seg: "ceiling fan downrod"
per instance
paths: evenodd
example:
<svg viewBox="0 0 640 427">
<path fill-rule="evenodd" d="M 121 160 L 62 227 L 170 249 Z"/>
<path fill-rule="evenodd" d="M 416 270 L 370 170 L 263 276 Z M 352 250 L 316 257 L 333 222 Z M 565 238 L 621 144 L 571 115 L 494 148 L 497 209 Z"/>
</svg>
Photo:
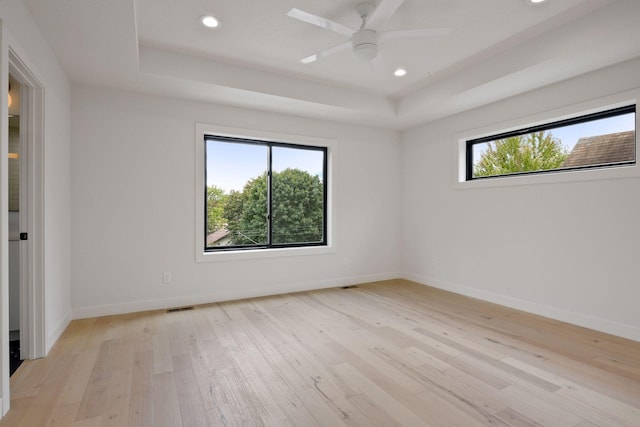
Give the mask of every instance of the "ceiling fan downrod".
<svg viewBox="0 0 640 427">
<path fill-rule="evenodd" d="M 351 40 L 353 52 L 354 56 L 360 60 L 369 61 L 375 58 L 378 53 L 378 33 L 374 30 L 365 28 L 367 23 L 367 18 L 373 11 L 375 7 L 370 3 L 365 2 L 357 4 L 355 10 L 361 18 L 362 22 L 359 30 L 353 33 Z"/>
</svg>

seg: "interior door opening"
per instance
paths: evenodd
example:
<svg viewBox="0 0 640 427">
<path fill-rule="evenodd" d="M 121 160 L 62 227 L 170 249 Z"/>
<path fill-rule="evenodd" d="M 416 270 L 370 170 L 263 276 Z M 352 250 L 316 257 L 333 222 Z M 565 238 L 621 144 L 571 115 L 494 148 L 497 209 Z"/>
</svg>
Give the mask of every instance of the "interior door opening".
<svg viewBox="0 0 640 427">
<path fill-rule="evenodd" d="M 12 105 L 16 103 L 10 110 L 10 125 L 7 133 L 11 132 L 13 136 L 7 139 L 5 155 L 9 164 L 4 172 L 7 184 L 7 198 L 12 200 L 7 205 L 8 212 L 2 214 L 12 217 L 8 232 L 12 245 L 18 247 L 12 255 L 16 255 L 8 269 L 14 281 L 13 299 L 9 300 L 8 314 L 12 317 L 13 322 L 3 322 L 2 328 L 6 337 L 2 344 L 7 345 L 13 335 L 19 343 L 19 351 L 15 353 L 19 360 L 44 357 L 46 353 L 45 337 L 44 274 L 44 174 L 44 88 L 40 81 L 10 46 L 8 52 L 8 76 L 7 82 L 11 82 Z M 8 384 L 9 372 L 3 372 L 3 397 L 8 395 Z M 5 358 L 12 352 L 3 353 L 3 366 L 10 366 L 10 361 Z M 3 399 L 3 411 L 9 410 Z M 16 176 L 10 179 L 9 172 Z M 19 331 L 11 335 L 9 331 Z"/>
<path fill-rule="evenodd" d="M 23 340 L 25 335 L 22 331 L 22 309 L 25 298 L 21 280 L 27 272 L 22 271 L 22 260 L 23 256 L 21 236 L 23 232 L 25 212 L 23 212 L 27 207 L 26 201 L 22 194 L 22 164 L 25 158 L 26 150 L 22 150 L 24 139 L 21 130 L 21 84 L 9 73 L 8 108 L 9 115 L 8 122 L 8 192 L 9 258 L 9 334 L 10 376 L 14 373 L 25 358 Z"/>
</svg>

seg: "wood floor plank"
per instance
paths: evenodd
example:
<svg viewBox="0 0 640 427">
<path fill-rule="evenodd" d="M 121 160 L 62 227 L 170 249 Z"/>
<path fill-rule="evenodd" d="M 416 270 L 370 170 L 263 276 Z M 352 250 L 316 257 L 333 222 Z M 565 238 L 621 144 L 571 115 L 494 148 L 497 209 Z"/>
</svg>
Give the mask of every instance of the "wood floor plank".
<svg viewBox="0 0 640 427">
<path fill-rule="evenodd" d="M 173 362 L 169 336 L 166 331 L 164 332 L 159 332 L 154 334 L 152 339 L 153 371 L 154 375 L 165 373 L 169 373 L 173 371 Z"/>
<path fill-rule="evenodd" d="M 507 407 L 496 414 L 499 418 L 507 424 L 514 427 L 543 427 L 543 425 L 538 423 L 515 410 L 509 407 Z"/>
<path fill-rule="evenodd" d="M 163 372 L 165 373 L 154 374 L 152 378 L 152 386 L 154 414 L 154 426 L 165 427 L 181 427 L 183 426 L 179 403 L 179 398 L 176 386 L 173 372 Z"/>
<path fill-rule="evenodd" d="M 70 373 L 76 364 L 78 355 L 62 355 L 54 360 L 54 366 L 48 373 L 34 395 L 36 398 L 32 400 L 29 409 L 21 420 L 19 426 L 37 426 L 46 425 L 52 414 L 56 409 L 59 397 L 60 391 L 64 386 L 68 378 Z"/>
<path fill-rule="evenodd" d="M 128 417 L 128 422 L 130 426 L 141 427 L 152 427 L 154 423 L 153 381 L 152 383 L 153 369 L 153 359 L 152 350 L 140 352 L 134 352 L 133 369 L 130 387 L 130 397 Z"/>
<path fill-rule="evenodd" d="M 111 377 L 117 367 L 114 362 L 115 356 L 119 343 L 117 339 L 110 339 L 103 342 L 98 351 L 97 356 L 81 401 L 77 420 L 93 418 L 102 415 L 107 407 L 107 396 Z"/>
<path fill-rule="evenodd" d="M 557 404 L 558 400 L 547 394 L 538 390 L 533 391 L 529 390 L 524 390 L 520 387 L 512 385 L 504 390 L 503 399 L 508 403 L 509 407 L 530 418 L 542 425 L 574 426 L 583 420 L 580 415 L 570 412 L 570 409 Z"/>
<path fill-rule="evenodd" d="M 129 406 L 131 401 L 130 394 L 133 375 L 133 361 L 134 355 L 129 351 L 133 347 L 128 335 L 122 334 L 122 338 L 119 340 L 113 360 L 113 368 L 108 387 L 108 391 L 105 403 L 105 410 L 103 413 L 103 421 L 101 425 L 105 427 L 110 426 L 118 427 L 128 423 Z"/>
<path fill-rule="evenodd" d="M 11 409 L 0 421 L 0 426 L 20 426 L 22 420 L 26 415 L 29 409 L 33 407 L 33 402 L 37 399 L 33 397 L 27 397 L 25 398 L 20 398 L 12 399 L 11 404 Z"/>
<path fill-rule="evenodd" d="M 421 419 L 415 414 L 381 387 L 367 377 L 349 363 L 343 363 L 332 367 L 333 371 L 338 374 L 342 381 L 353 391 L 350 400 L 352 401 L 366 403 L 366 405 L 358 405 L 367 417 L 373 422 L 379 422 L 383 425 L 416 426 L 424 425 L 425 421 Z M 382 420 L 387 420 L 391 421 L 390 423 Z"/>
<path fill-rule="evenodd" d="M 204 403 L 199 388 L 193 386 L 197 381 L 193 368 L 190 355 L 184 354 L 174 356 L 174 362 L 173 363 L 175 367 L 174 376 L 176 383 L 176 389 L 182 422 L 185 427 L 190 426 L 198 427 L 208 423 L 206 411 L 204 411 Z"/>
<path fill-rule="evenodd" d="M 554 398 L 563 400 L 565 406 L 572 408 L 572 412 L 579 414 L 589 419 L 595 420 L 602 424 L 627 424 L 631 425 L 640 418 L 640 393 L 637 397 L 635 406 L 624 402 L 613 399 L 609 396 L 604 395 L 579 384 L 573 382 L 521 361 L 511 358 L 507 358 L 502 361 L 518 367 L 519 369 L 528 371 L 532 374 L 553 382 L 559 385 L 561 389 L 554 393 Z M 606 411 L 601 411 L 602 406 L 609 409 Z"/>
<path fill-rule="evenodd" d="M 48 418 L 46 423 L 46 427 L 63 426 L 68 426 L 73 425 L 75 419 L 79 408 L 80 403 L 75 403 L 73 404 L 60 404 L 56 405 L 51 414 Z"/>
<path fill-rule="evenodd" d="M 91 378 L 91 374 L 94 368 L 99 351 L 86 351 L 78 359 L 77 365 L 75 367 L 71 372 L 68 380 L 61 391 L 58 404 L 63 405 L 75 405 L 80 403 L 87 389 L 88 383 Z"/>
<path fill-rule="evenodd" d="M 72 321 L 46 358 L 24 362 L 11 379 L 12 406 L 0 426 L 174 426 L 435 426 L 579 426 L 634 427 L 640 425 L 640 343 L 604 334 L 402 280 L 391 280 L 342 289 L 331 289 L 203 305 L 187 310 L 169 313 L 163 310 Z"/>
</svg>

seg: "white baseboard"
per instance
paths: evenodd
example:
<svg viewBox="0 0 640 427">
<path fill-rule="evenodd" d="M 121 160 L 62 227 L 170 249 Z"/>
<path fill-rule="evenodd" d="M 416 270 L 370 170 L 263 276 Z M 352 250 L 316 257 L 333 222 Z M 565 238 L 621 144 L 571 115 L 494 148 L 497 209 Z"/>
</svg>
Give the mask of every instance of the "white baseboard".
<svg viewBox="0 0 640 427">
<path fill-rule="evenodd" d="M 46 356 L 65 330 L 67 326 L 68 326 L 72 319 L 72 314 L 71 310 L 69 310 L 55 328 L 47 335 L 45 345 L 45 352 L 44 356 Z"/>
<path fill-rule="evenodd" d="M 356 276 L 309 282 L 295 282 L 267 288 L 256 288 L 241 290 L 229 289 L 210 294 L 190 295 L 162 299 L 144 300 L 104 305 L 73 308 L 73 319 L 79 319 L 138 312 L 204 304 L 225 301 L 274 295 L 289 293 L 347 286 L 377 281 L 396 279 L 402 276 L 399 271 L 381 274 Z"/>
<path fill-rule="evenodd" d="M 55 343 L 66 327 L 71 319 L 78 319 L 187 306 L 289 293 L 347 286 L 371 282 L 401 278 L 448 291 L 565 322 L 640 342 L 640 328 L 638 327 L 542 304 L 535 303 L 513 297 L 485 291 L 430 277 L 408 273 L 393 272 L 382 274 L 356 276 L 309 282 L 296 282 L 268 288 L 257 288 L 241 290 L 225 290 L 210 294 L 190 295 L 162 299 L 144 300 L 131 302 L 74 308 L 71 314 L 67 315 L 47 338 L 47 354 L 50 349 L 50 343 Z"/>
<path fill-rule="evenodd" d="M 509 307 L 542 316 L 625 338 L 640 342 L 640 327 L 621 323 L 559 308 L 531 302 L 512 297 L 489 292 L 430 277 L 407 273 L 403 273 L 403 278 L 425 285 Z"/>
</svg>

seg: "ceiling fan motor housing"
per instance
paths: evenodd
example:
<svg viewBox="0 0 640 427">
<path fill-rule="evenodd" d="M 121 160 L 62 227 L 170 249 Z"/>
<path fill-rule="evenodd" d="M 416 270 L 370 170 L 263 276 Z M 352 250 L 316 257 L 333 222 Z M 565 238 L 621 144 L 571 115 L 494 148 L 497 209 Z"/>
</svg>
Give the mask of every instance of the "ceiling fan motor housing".
<svg viewBox="0 0 640 427">
<path fill-rule="evenodd" d="M 351 39 L 354 56 L 360 59 L 367 60 L 371 60 L 377 56 L 378 52 L 378 35 L 376 31 L 369 29 L 364 29 L 354 32 Z"/>
</svg>

